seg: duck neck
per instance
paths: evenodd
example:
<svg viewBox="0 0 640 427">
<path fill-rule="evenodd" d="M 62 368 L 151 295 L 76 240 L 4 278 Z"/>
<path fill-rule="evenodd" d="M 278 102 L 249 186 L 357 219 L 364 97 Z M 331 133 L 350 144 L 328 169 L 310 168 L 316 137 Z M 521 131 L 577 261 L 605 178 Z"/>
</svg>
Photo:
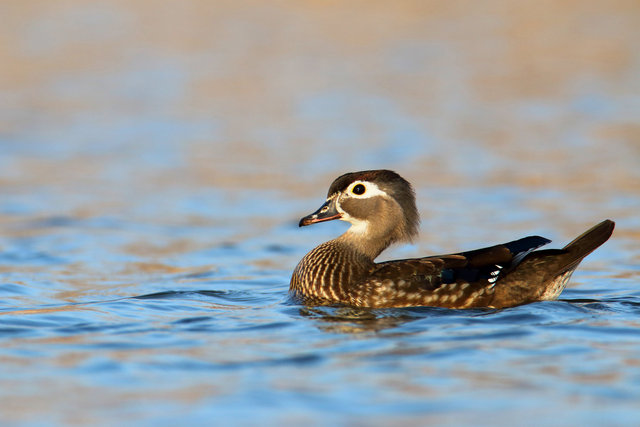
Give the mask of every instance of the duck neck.
<svg viewBox="0 0 640 427">
<path fill-rule="evenodd" d="M 362 254 L 372 261 L 379 256 L 381 252 L 385 250 L 394 240 L 384 236 L 372 236 L 368 234 L 361 233 L 356 230 L 350 229 L 335 240 Z"/>
</svg>

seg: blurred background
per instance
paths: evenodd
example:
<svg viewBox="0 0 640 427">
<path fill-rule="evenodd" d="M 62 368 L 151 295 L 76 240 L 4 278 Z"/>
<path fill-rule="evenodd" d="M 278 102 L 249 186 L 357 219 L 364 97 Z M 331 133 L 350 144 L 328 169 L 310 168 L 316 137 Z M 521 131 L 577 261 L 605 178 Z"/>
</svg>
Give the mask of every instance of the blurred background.
<svg viewBox="0 0 640 427">
<path fill-rule="evenodd" d="M 47 355 L 52 341 L 60 344 L 61 335 L 81 346 L 91 339 L 61 331 L 62 317 L 37 319 L 27 313 L 60 312 L 71 317 L 74 305 L 188 288 L 192 282 L 209 289 L 211 280 L 248 280 L 249 284 L 266 283 L 271 291 L 258 305 L 284 300 L 291 270 L 308 249 L 346 229 L 340 222 L 297 230 L 297 220 L 319 207 L 333 178 L 350 170 L 393 168 L 414 184 L 422 214 L 422 237 L 413 245 L 392 250 L 387 257 L 455 251 L 534 234 L 549 236 L 559 246 L 605 217 L 619 223 L 613 239 L 588 259 L 576 282 L 598 276 L 617 280 L 616 292 L 637 291 L 640 246 L 640 2 L 625 0 L 601 1 L 298 1 L 24 1 L 2 0 L 0 12 L 0 274 L 5 285 L 1 300 L 4 314 L 14 315 L 3 358 L 7 370 L 34 369 L 34 354 Z M 71 389 L 99 393 L 83 382 L 101 368 L 90 366 L 64 387 L 55 381 L 46 394 L 50 407 L 32 408 L 5 388 L 1 412 L 12 421 L 34 420 L 53 409 L 75 406 L 60 396 Z M 23 397 L 42 398 L 45 388 L 32 386 L 63 367 L 93 360 L 95 353 L 59 350 L 32 374 L 30 387 L 15 373 L 13 388 Z M 74 417 L 63 411 L 57 420 L 67 422 L 97 421 L 82 410 Z M 137 318 L 124 309 L 117 316 L 105 308 L 97 318 Z M 87 408 L 107 411 L 102 405 L 84 402 Z"/>
<path fill-rule="evenodd" d="M 42 190 L 41 199 L 61 197 L 65 202 L 30 207 L 64 214 L 90 208 L 99 192 L 100 212 L 131 209 L 131 202 L 148 193 L 213 187 L 239 190 L 282 191 L 291 199 L 312 191 L 321 198 L 330 180 L 344 171 L 384 167 L 396 169 L 421 187 L 484 185 L 580 192 L 599 192 L 638 195 L 640 147 L 639 6 L 633 1 L 489 2 L 474 6 L 464 2 L 270 2 L 150 2 L 6 1 L 2 2 L 0 98 L 3 192 L 13 197 L 26 187 Z"/>
</svg>

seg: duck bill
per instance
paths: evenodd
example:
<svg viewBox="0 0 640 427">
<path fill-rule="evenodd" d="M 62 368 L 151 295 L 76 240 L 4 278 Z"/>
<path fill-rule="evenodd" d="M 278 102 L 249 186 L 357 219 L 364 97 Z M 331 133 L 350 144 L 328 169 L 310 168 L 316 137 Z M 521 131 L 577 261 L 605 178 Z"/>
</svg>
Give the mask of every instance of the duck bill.
<svg viewBox="0 0 640 427">
<path fill-rule="evenodd" d="M 332 197 L 325 202 L 318 210 L 311 214 L 302 218 L 299 223 L 300 227 L 309 225 L 320 222 L 328 221 L 341 218 L 342 216 L 336 209 L 335 197 Z"/>
</svg>

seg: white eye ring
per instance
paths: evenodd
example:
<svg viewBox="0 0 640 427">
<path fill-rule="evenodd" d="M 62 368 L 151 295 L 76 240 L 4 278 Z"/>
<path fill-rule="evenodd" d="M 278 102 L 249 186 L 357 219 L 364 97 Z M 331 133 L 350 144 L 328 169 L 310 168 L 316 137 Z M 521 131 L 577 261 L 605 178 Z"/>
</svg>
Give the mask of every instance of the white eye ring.
<svg viewBox="0 0 640 427">
<path fill-rule="evenodd" d="M 369 198 L 377 196 L 388 197 L 388 194 L 383 191 L 374 183 L 366 181 L 355 181 L 348 187 L 345 195 L 348 196 L 358 198 Z M 360 189 L 356 190 L 360 185 L 364 191 L 359 194 L 355 191 L 360 191 Z"/>
</svg>

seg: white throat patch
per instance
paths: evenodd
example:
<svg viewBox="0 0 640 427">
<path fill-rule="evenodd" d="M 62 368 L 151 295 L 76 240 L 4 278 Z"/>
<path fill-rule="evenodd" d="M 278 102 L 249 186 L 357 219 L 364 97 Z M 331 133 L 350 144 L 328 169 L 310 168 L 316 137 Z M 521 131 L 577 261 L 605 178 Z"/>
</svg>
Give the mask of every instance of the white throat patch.
<svg viewBox="0 0 640 427">
<path fill-rule="evenodd" d="M 368 232 L 369 221 L 363 220 L 358 220 L 351 217 L 347 218 L 344 217 L 340 219 L 351 223 L 351 227 L 346 231 L 353 234 L 364 235 Z"/>
</svg>

